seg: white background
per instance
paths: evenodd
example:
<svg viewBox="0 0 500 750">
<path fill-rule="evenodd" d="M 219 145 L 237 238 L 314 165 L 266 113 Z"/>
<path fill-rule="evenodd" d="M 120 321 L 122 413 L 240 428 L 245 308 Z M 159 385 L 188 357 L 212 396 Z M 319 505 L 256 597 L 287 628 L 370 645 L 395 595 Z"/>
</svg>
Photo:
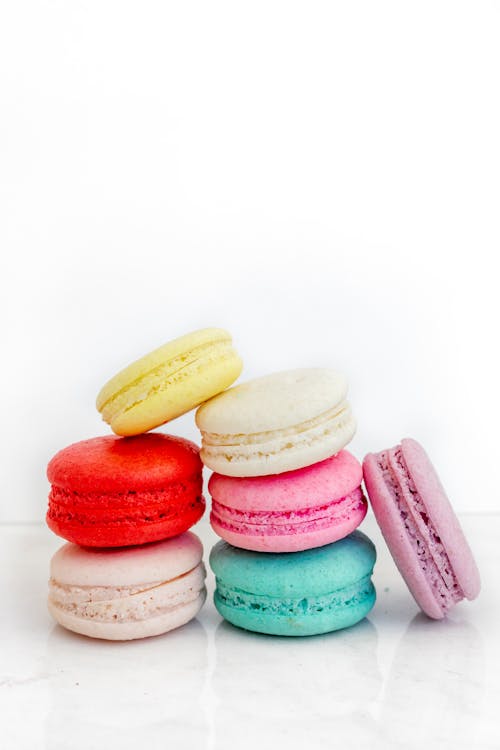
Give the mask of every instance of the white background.
<svg viewBox="0 0 500 750">
<path fill-rule="evenodd" d="M 66 443 L 108 432 L 93 406 L 97 390 L 120 367 L 178 334 L 209 325 L 228 327 L 245 362 L 244 378 L 289 367 L 325 365 L 345 370 L 351 381 L 351 400 L 360 425 L 352 449 L 359 457 L 411 435 L 422 441 L 436 464 L 456 508 L 463 511 L 499 509 L 493 484 L 498 456 L 498 275 L 500 183 L 500 7 L 498 2 L 181 2 L 10 2 L 0 10 L 0 214 L 2 355 L 1 520 L 42 520 L 46 504 L 45 464 Z M 169 425 L 169 431 L 197 438 L 191 414 Z"/>
</svg>

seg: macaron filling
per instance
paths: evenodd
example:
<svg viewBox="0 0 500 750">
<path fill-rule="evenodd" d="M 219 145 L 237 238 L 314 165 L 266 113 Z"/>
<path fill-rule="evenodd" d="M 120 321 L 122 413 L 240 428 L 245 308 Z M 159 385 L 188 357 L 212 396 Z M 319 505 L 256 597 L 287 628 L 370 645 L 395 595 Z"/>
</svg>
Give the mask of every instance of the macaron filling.
<svg viewBox="0 0 500 750">
<path fill-rule="evenodd" d="M 229 507 L 213 500 L 212 504 L 211 521 L 222 528 L 238 533 L 253 535 L 281 535 L 303 533 L 333 526 L 349 519 L 353 513 L 366 512 L 367 505 L 360 486 L 340 499 L 335 499 L 324 504 L 306 508 L 276 511 L 268 510 L 241 510 Z"/>
<path fill-rule="evenodd" d="M 230 337 L 226 339 L 203 344 L 179 355 L 157 366 L 135 380 L 127 384 L 104 400 L 98 400 L 97 406 L 105 421 L 111 423 L 118 415 L 122 415 L 140 404 L 151 396 L 156 395 L 187 379 L 193 374 L 199 370 L 200 366 L 205 366 L 212 362 L 222 362 L 236 355 Z"/>
<path fill-rule="evenodd" d="M 292 598 L 282 598 L 260 595 L 227 586 L 220 579 L 216 581 L 217 587 L 214 595 L 216 602 L 232 609 L 286 617 L 298 617 L 304 615 L 319 615 L 334 611 L 344 607 L 354 607 L 364 602 L 374 596 L 374 588 L 369 574 L 356 583 L 339 590 L 319 596 L 311 596 Z"/>
<path fill-rule="evenodd" d="M 398 510 L 411 544 L 414 550 L 422 570 L 441 609 L 446 612 L 456 603 L 464 599 L 464 594 L 455 575 L 448 555 L 434 526 L 426 511 L 425 505 L 412 479 L 404 458 L 401 446 L 376 454 L 376 461 L 385 483 Z"/>
<path fill-rule="evenodd" d="M 355 425 L 351 410 L 350 404 L 345 400 L 335 407 L 320 415 L 299 425 L 283 429 L 247 434 L 221 434 L 202 431 L 203 441 L 202 454 L 218 458 L 222 457 L 229 462 L 236 462 L 240 460 L 248 460 L 249 455 L 263 457 L 277 454 L 296 449 L 302 446 L 310 446 L 352 425 L 353 434 Z"/>
<path fill-rule="evenodd" d="M 49 582 L 49 603 L 56 609 L 83 619 L 98 622 L 114 623 L 139 621 L 163 615 L 177 608 L 195 601 L 201 596 L 205 597 L 204 581 L 206 573 L 203 563 L 199 563 L 196 567 L 172 580 L 160 582 L 151 582 L 133 586 L 82 586 L 60 583 L 52 577 Z"/>
</svg>

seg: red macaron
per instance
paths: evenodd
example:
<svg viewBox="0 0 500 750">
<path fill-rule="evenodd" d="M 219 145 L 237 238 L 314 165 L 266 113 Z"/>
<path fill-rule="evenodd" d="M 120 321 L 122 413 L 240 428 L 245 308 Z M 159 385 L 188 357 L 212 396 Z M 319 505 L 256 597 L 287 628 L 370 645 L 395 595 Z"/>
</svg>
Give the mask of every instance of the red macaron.
<svg viewBox="0 0 500 750">
<path fill-rule="evenodd" d="M 202 493 L 202 467 L 198 447 L 188 440 L 158 433 L 148 433 L 136 437 L 122 438 L 114 436 L 98 437 L 73 444 L 57 453 L 48 464 L 47 475 L 52 486 L 50 491 L 47 524 L 56 534 L 73 543 L 93 547 L 113 547 L 143 544 L 175 536 L 187 530 L 203 515 L 205 503 Z"/>
</svg>

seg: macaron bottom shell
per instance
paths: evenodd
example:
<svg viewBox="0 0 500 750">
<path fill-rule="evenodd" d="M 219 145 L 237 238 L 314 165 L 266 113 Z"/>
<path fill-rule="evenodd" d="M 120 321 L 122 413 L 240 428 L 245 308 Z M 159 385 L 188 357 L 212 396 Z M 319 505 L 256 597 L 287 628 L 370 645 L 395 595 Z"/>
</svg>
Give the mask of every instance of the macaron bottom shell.
<svg viewBox="0 0 500 750">
<path fill-rule="evenodd" d="M 303 424 L 284 430 L 247 435 L 212 435 L 202 430 L 202 448 L 200 454 L 203 463 L 215 472 L 232 477 L 259 477 L 279 474 L 300 469 L 321 462 L 338 453 L 351 441 L 356 431 L 356 423 L 348 404 L 341 413 L 327 419 L 326 423 L 308 429 Z"/>
<path fill-rule="evenodd" d="M 247 594 L 241 598 L 242 592 L 234 591 L 230 598 L 221 594 L 219 586 L 214 595 L 214 605 L 223 618 L 235 626 L 250 631 L 279 636 L 307 636 L 323 634 L 352 626 L 362 620 L 374 606 L 376 598 L 375 588 L 368 576 L 365 580 L 343 592 L 336 592 L 319 600 L 303 598 L 290 601 Z"/>
<path fill-rule="evenodd" d="M 56 621 L 63 627 L 78 634 L 93 638 L 117 641 L 135 640 L 164 634 L 189 622 L 199 613 L 206 599 L 206 589 L 202 589 L 195 599 L 177 606 L 158 616 L 138 621 L 126 622 L 101 622 L 90 620 L 62 610 L 53 604 L 49 599 L 48 606 L 49 612 Z"/>
<path fill-rule="evenodd" d="M 48 527 L 57 535 L 70 542 L 87 547 L 111 547 L 134 546 L 159 541 L 177 536 L 191 528 L 203 515 L 205 508 L 205 502 L 203 498 L 199 497 L 185 505 L 173 508 L 170 503 L 163 508 L 164 518 L 154 521 L 147 517 L 147 509 L 141 511 L 141 519 L 121 518 L 100 524 L 90 513 L 79 520 L 71 519 L 67 516 L 59 517 L 50 506 L 46 519 Z"/>
<path fill-rule="evenodd" d="M 303 524 L 297 524 L 296 528 L 287 533 L 277 533 L 271 529 L 243 533 L 218 522 L 217 518 L 212 511 L 210 519 L 211 525 L 216 534 L 235 547 L 261 552 L 277 553 L 286 552 L 296 552 L 323 546 L 344 538 L 356 529 L 362 523 L 367 511 L 367 505 L 364 500 L 356 509 L 352 510 L 349 517 L 338 520 L 332 520 L 326 527 L 321 522 L 308 524 L 306 520 Z M 247 525 L 247 529 L 252 527 Z"/>
</svg>

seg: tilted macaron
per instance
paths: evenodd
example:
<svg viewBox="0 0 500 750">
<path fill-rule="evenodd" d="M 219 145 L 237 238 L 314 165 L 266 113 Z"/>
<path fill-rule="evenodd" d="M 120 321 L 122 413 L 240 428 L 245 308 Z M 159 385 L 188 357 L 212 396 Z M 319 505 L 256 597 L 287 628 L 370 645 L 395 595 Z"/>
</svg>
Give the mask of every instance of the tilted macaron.
<svg viewBox="0 0 500 750">
<path fill-rule="evenodd" d="M 210 565 L 216 577 L 215 605 L 220 614 L 232 624 L 251 631 L 284 636 L 303 636 L 324 633 L 350 626 L 364 618 L 374 605 L 375 593 L 371 578 L 376 556 L 374 545 L 363 533 L 357 531 L 335 543 L 301 552 L 277 554 L 263 554 L 236 548 L 223 541 L 217 543 L 210 553 Z"/>
<path fill-rule="evenodd" d="M 215 532 L 232 545 L 251 550 L 266 552 L 289 552 L 303 550 L 327 544 L 346 536 L 356 529 L 366 515 L 367 505 L 361 489 L 362 473 L 361 464 L 347 450 L 342 450 L 337 455 L 302 469 L 264 477 L 230 477 L 213 473 L 208 485 L 212 498 L 211 523 Z"/>
<path fill-rule="evenodd" d="M 135 545 L 175 536 L 188 529 L 203 515 L 205 504 L 202 492 L 202 467 L 198 447 L 189 440 L 157 433 L 152 433 L 130 438 L 121 438 L 114 436 L 99 437 L 72 444 L 55 455 L 48 465 L 47 474 L 51 487 L 46 523 L 55 533 L 69 541 L 88 546 L 103 547 Z"/>
<path fill-rule="evenodd" d="M 457 603 L 464 598 L 473 599 L 478 595 L 480 588 L 479 572 L 462 530 L 433 466 L 421 445 L 413 439 L 405 439 L 394 448 L 365 456 L 363 467 L 365 484 L 376 518 L 396 564 L 419 606 L 430 618 L 441 619 Z"/>
<path fill-rule="evenodd" d="M 202 460 L 209 468 L 223 475 L 240 477 L 269 475 L 297 469 L 324 460 L 340 451 L 353 437 L 356 425 L 347 398 L 347 380 L 333 369 L 299 369 L 265 376 L 234 387 L 205 403 L 196 412 L 196 422 L 202 433 Z"/>
<path fill-rule="evenodd" d="M 180 337 L 144 356 L 121 371 L 102 388 L 97 398 L 97 409 L 116 434 L 127 436 L 139 434 L 152 429 L 187 412 L 225 389 L 235 381 L 242 371 L 242 362 L 232 345 L 231 335 L 224 330 L 216 328 L 207 328 Z"/>
<path fill-rule="evenodd" d="M 67 543 L 57 551 L 51 560 L 48 605 L 53 618 L 65 628 L 90 637 L 112 640 L 129 640 L 162 634 L 188 622 L 200 611 L 206 597 L 205 570 L 202 560 L 202 546 L 199 538 L 189 532 L 172 539 L 140 547 L 124 549 L 95 550 Z"/>
</svg>

